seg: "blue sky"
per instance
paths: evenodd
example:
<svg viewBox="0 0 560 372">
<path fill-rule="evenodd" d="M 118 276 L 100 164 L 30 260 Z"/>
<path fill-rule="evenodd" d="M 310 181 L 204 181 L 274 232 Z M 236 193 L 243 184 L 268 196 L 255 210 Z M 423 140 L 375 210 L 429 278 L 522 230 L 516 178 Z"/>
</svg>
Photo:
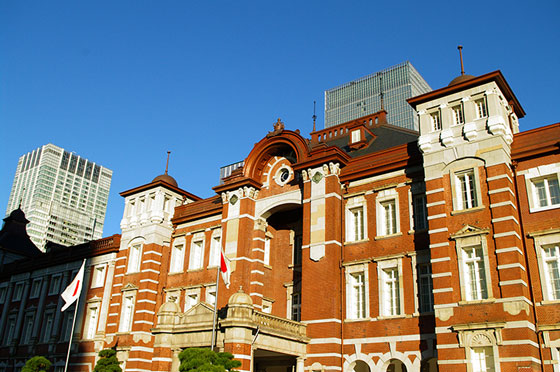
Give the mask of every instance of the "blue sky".
<svg viewBox="0 0 560 372">
<path fill-rule="evenodd" d="M 280 116 L 288 129 L 300 129 L 305 136 L 312 130 L 313 100 L 317 101 L 318 123 L 323 124 L 323 91 L 409 59 L 434 90 L 444 86 L 460 72 L 456 45 L 462 44 L 466 72 L 474 76 L 501 69 L 527 114 L 520 122 L 522 131 L 560 121 L 559 104 L 560 31 L 557 18 L 560 13 L 559 1 L 470 1 L 462 6 L 451 2 L 363 1 L 77 1 L 0 1 L 0 207 L 6 208 L 19 155 L 50 142 L 114 170 L 104 232 L 105 236 L 118 233 L 124 203 L 118 193 L 149 182 L 164 171 L 167 150 L 172 151 L 169 171 L 180 187 L 204 198 L 215 194 L 210 188 L 218 184 L 219 167 L 245 158 L 253 146 L 270 130 Z"/>
</svg>

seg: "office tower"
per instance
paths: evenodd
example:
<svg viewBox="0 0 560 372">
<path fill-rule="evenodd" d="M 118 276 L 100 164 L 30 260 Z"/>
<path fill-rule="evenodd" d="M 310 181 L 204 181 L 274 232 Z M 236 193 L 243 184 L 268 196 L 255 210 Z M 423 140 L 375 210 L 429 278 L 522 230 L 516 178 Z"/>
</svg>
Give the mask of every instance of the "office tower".
<svg viewBox="0 0 560 372">
<path fill-rule="evenodd" d="M 47 240 L 65 245 L 72 245 L 95 239 L 101 238 L 109 193 L 112 171 L 86 159 L 52 144 L 47 144 L 20 157 L 13 183 L 7 209 L 7 214 L 20 206 L 30 221 L 27 228 L 30 239 L 43 251 Z"/>
<path fill-rule="evenodd" d="M 325 128 L 330 127 L 378 112 L 383 108 L 387 111 L 387 119 L 390 124 L 409 129 L 418 130 L 418 121 L 416 113 L 412 107 L 406 103 L 406 99 L 428 92 L 432 90 L 428 84 L 409 61 L 397 65 L 325 91 Z"/>
</svg>

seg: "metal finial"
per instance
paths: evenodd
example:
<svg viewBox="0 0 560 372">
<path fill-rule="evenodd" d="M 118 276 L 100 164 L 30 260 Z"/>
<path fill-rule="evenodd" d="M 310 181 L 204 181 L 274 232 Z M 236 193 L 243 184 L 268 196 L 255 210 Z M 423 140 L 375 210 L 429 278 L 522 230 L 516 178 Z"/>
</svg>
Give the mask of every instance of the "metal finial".
<svg viewBox="0 0 560 372">
<path fill-rule="evenodd" d="M 384 100 L 383 85 L 383 81 L 382 76 L 379 77 L 380 83 L 380 109 L 383 110 L 384 110 Z"/>
<path fill-rule="evenodd" d="M 169 174 L 168 173 L 168 167 L 169 163 L 170 151 L 167 151 L 167 162 L 166 164 L 165 175 Z"/>
<path fill-rule="evenodd" d="M 459 45 L 458 48 L 460 56 L 461 71 L 461 75 L 464 75 L 464 67 L 463 63 L 462 50 L 463 46 L 461 45 Z"/>
<path fill-rule="evenodd" d="M 317 131 L 316 130 L 316 117 L 317 119 L 316 112 L 316 101 L 314 101 L 314 106 L 312 120 L 313 118 L 313 132 Z"/>
</svg>

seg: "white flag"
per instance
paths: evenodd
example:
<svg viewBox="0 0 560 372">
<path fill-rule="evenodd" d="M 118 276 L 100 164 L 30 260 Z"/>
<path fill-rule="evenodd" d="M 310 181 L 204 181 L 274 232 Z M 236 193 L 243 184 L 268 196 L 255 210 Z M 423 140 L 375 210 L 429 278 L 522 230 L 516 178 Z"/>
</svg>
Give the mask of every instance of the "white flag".
<svg viewBox="0 0 560 372">
<path fill-rule="evenodd" d="M 61 309 L 61 311 L 64 311 L 78 299 L 81 293 L 83 281 L 85 264 L 85 259 L 83 263 L 74 279 L 61 295 L 62 299 L 65 301 L 65 305 Z"/>
<path fill-rule="evenodd" d="M 222 250 L 221 252 L 220 269 L 224 283 L 225 283 L 226 288 L 229 288 L 231 271 L 229 263 L 229 260 L 224 254 Z"/>
</svg>

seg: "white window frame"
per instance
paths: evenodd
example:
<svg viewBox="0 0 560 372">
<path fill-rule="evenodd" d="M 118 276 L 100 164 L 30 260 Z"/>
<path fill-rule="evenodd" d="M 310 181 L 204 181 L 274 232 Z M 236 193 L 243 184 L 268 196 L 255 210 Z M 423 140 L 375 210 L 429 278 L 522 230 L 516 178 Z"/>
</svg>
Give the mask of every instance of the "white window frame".
<svg viewBox="0 0 560 372">
<path fill-rule="evenodd" d="M 454 168 L 450 170 L 449 174 L 451 183 L 451 189 L 453 201 L 453 213 L 464 211 L 481 209 L 484 208 L 480 186 L 479 166 L 484 164 L 480 161 L 469 159 L 465 159 L 456 163 Z M 469 181 L 472 177 L 472 185 L 468 184 L 469 187 L 466 190 L 468 196 L 471 189 L 474 193 L 474 199 L 464 199 L 464 195 L 460 178 L 469 173 Z"/>
<path fill-rule="evenodd" d="M 205 287 L 205 302 L 213 307 L 216 300 L 216 285 L 210 285 Z"/>
<path fill-rule="evenodd" d="M 127 273 L 135 273 L 140 272 L 141 265 L 142 261 L 143 249 L 143 242 L 134 242 L 129 245 L 128 266 Z"/>
<path fill-rule="evenodd" d="M 127 333 L 131 332 L 133 322 L 135 306 L 136 301 L 137 289 L 127 289 L 122 291 L 121 315 L 120 318 L 118 332 L 121 333 Z"/>
<path fill-rule="evenodd" d="M 364 195 L 360 195 L 347 199 L 346 204 L 346 242 L 353 242 L 366 241 L 368 236 L 367 231 L 367 204 Z"/>
<path fill-rule="evenodd" d="M 400 224 L 399 199 L 397 188 L 390 188 L 379 192 L 376 198 L 377 237 L 393 236 L 401 233 Z M 392 218 L 388 219 L 391 224 L 387 225 L 387 210 L 386 206 L 392 206 L 388 213 L 392 213 Z"/>
<path fill-rule="evenodd" d="M 361 263 L 347 266 L 345 270 L 346 288 L 346 320 L 364 320 L 369 319 L 370 315 L 369 288 L 369 282 L 368 263 Z M 355 280 L 360 276 L 363 281 L 361 284 Z M 363 304 L 361 307 L 359 303 Z"/>
<path fill-rule="evenodd" d="M 462 102 L 452 106 L 451 108 L 453 119 L 454 126 L 455 125 L 461 125 L 465 123 L 464 110 Z"/>
<path fill-rule="evenodd" d="M 59 294 L 62 278 L 62 274 L 53 274 L 50 279 L 48 294 L 49 295 L 55 295 Z"/>
<path fill-rule="evenodd" d="M 410 230 L 415 232 L 427 230 L 429 225 L 428 224 L 428 218 L 427 203 L 426 196 L 424 192 L 421 193 L 409 192 L 410 204 Z M 422 211 L 420 216 L 418 213 L 418 207 Z"/>
<path fill-rule="evenodd" d="M 197 233 L 193 235 L 190 246 L 189 260 L 189 264 L 188 269 L 190 271 L 203 269 L 204 255 L 204 250 L 205 244 L 204 233 L 200 232 L 202 233 Z"/>
<path fill-rule="evenodd" d="M 442 124 L 442 117 L 441 112 L 438 108 L 437 110 L 430 112 L 429 113 L 430 123 L 432 132 L 440 131 L 443 129 Z"/>
<path fill-rule="evenodd" d="M 429 261 L 429 255 L 426 260 L 421 262 L 417 262 L 416 266 L 417 282 L 418 304 L 418 309 L 419 313 L 430 313 L 434 312 L 433 284 L 431 263 Z M 427 272 L 423 273 L 421 271 L 421 267 L 427 268 Z M 428 301 L 426 306 L 425 297 Z M 423 284 L 427 282 L 427 286 Z"/>
<path fill-rule="evenodd" d="M 83 339 L 89 340 L 94 339 L 97 331 L 98 322 L 99 318 L 100 305 L 100 301 L 94 301 L 96 302 L 91 302 L 87 304 L 86 321 L 84 326 Z"/>
<path fill-rule="evenodd" d="M 44 316 L 43 316 L 41 328 L 41 332 L 40 338 L 42 343 L 49 343 L 53 328 L 54 324 L 54 311 L 50 310 L 52 311 L 46 311 Z M 50 326 L 48 321 L 50 316 Z"/>
<path fill-rule="evenodd" d="M 265 234 L 263 257 L 263 264 L 267 266 L 270 266 L 271 249 L 271 245 L 273 237 L 272 232 L 271 234 L 268 230 Z"/>
<path fill-rule="evenodd" d="M 4 331 L 3 338 L 3 344 L 6 345 L 10 345 L 11 342 L 14 336 L 16 325 L 16 323 L 17 319 L 15 314 L 13 314 L 8 317 Z"/>
<path fill-rule="evenodd" d="M 552 233 L 548 231 L 542 233 L 530 234 L 534 239 L 534 246 L 536 253 L 543 298 L 543 303 L 556 303 L 560 302 L 560 298 L 556 297 L 553 284 L 552 283 L 553 278 L 551 276 L 547 267 L 549 262 L 554 262 L 554 260 L 546 257 L 544 250 L 550 247 L 558 247 L 556 252 L 560 254 L 560 231 L 557 230 Z M 555 261 L 560 270 L 560 257 L 557 257 Z"/>
<path fill-rule="evenodd" d="M 379 302 L 379 313 L 382 318 L 400 317 L 404 316 L 403 274 L 402 269 L 402 257 L 378 261 L 377 264 L 378 282 Z M 388 276 L 389 271 L 396 274 L 397 287 L 389 288 L 390 280 L 394 279 Z M 398 301 L 398 306 L 393 308 L 393 304 Z M 398 295 L 398 298 L 393 298 L 393 295 Z M 391 289 L 391 293 L 388 293 L 388 289 Z M 388 306 L 389 302 L 391 306 Z"/>
<path fill-rule="evenodd" d="M 273 313 L 272 312 L 272 307 L 273 301 L 268 299 L 264 299 L 263 297 L 262 302 L 262 312 L 269 314 Z"/>
<path fill-rule="evenodd" d="M 459 345 L 465 349 L 467 368 L 467 372 L 500 372 L 499 345 L 502 345 L 502 329 L 507 323 L 494 322 L 493 327 L 489 327 L 487 323 L 474 323 L 452 326 L 453 330 L 458 333 Z M 485 357 L 483 362 L 491 365 L 483 369 L 477 368 L 477 361 L 481 361 L 476 355 L 477 350 L 486 351 L 485 356 L 491 356 L 491 358 Z"/>
<path fill-rule="evenodd" d="M 105 282 L 106 264 L 102 264 L 94 266 L 92 279 L 91 288 L 96 288 L 103 287 Z"/>
<path fill-rule="evenodd" d="M 554 163 L 531 168 L 524 172 L 518 172 L 521 174 L 525 174 L 526 187 L 529 201 L 529 208 L 531 213 L 536 212 L 560 208 L 560 203 L 552 204 L 552 200 L 550 192 L 550 187 L 545 187 L 546 198 L 548 204 L 544 206 L 540 206 L 540 199 L 537 187 L 536 187 L 535 182 L 542 180 L 546 180 L 547 186 L 549 181 L 555 179 L 560 183 L 560 163 Z"/>
<path fill-rule="evenodd" d="M 493 299 L 493 293 L 487 243 L 487 233 L 475 232 L 471 234 L 469 233 L 451 237 L 456 240 L 456 250 L 461 289 L 461 294 L 462 302 L 481 302 Z M 475 278 L 475 282 L 473 283 L 469 274 L 469 269 L 468 264 L 472 260 L 476 268 L 483 268 L 484 272 L 484 278 L 479 277 Z M 467 258 L 467 251 L 475 248 L 480 248 L 482 254 L 478 260 L 474 260 Z M 481 289 L 477 299 L 472 297 L 472 285 L 474 284 Z M 485 285 L 486 298 L 484 298 L 481 285 Z"/>
<path fill-rule="evenodd" d="M 359 142 L 362 140 L 361 129 L 356 129 L 351 131 L 351 143 L 354 143 Z"/>
<path fill-rule="evenodd" d="M 211 238 L 209 255 L 209 259 L 208 268 L 220 267 L 221 247 L 221 243 L 222 235 L 221 228 L 217 228 L 212 231 Z"/>
<path fill-rule="evenodd" d="M 169 272 L 170 274 L 183 272 L 184 268 L 185 254 L 185 246 L 186 246 L 184 237 L 180 237 L 175 239 L 172 245 Z"/>
<path fill-rule="evenodd" d="M 200 287 L 198 288 L 191 288 L 186 290 L 185 293 L 185 304 L 184 311 L 186 312 L 188 311 L 197 305 L 200 301 L 200 295 L 201 289 Z M 194 302 L 193 304 L 193 300 L 194 298 Z"/>
<path fill-rule="evenodd" d="M 474 99 L 473 101 L 476 115 L 476 119 L 480 119 L 487 118 L 488 116 L 488 107 L 487 100 L 486 96 L 482 96 L 482 97 Z"/>
<path fill-rule="evenodd" d="M 24 317 L 22 330 L 21 337 L 21 344 L 24 345 L 28 345 L 31 343 L 31 339 L 33 331 L 33 328 L 35 320 L 35 314 L 30 312 L 27 312 Z"/>
</svg>

